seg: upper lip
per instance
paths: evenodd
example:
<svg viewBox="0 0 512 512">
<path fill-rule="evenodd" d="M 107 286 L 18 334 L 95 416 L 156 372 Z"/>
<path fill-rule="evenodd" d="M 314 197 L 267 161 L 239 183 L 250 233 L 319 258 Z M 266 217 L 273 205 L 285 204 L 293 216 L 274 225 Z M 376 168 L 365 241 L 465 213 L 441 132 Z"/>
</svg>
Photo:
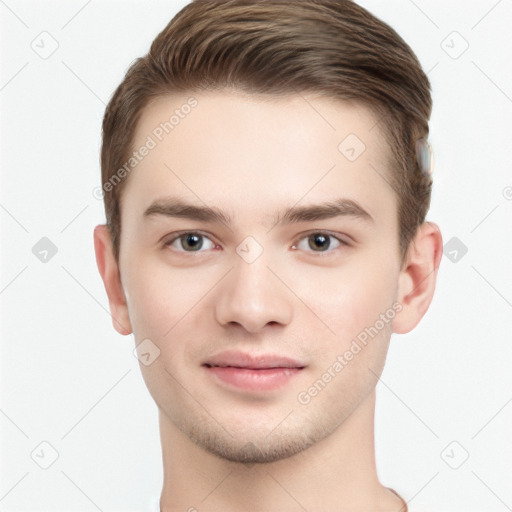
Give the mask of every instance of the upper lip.
<svg viewBox="0 0 512 512">
<path fill-rule="evenodd" d="M 244 352 L 228 350 L 217 354 L 209 358 L 203 365 L 209 366 L 234 367 L 252 369 L 278 368 L 282 367 L 287 368 L 302 368 L 306 366 L 299 361 L 289 357 L 270 353 L 254 354 Z"/>
</svg>

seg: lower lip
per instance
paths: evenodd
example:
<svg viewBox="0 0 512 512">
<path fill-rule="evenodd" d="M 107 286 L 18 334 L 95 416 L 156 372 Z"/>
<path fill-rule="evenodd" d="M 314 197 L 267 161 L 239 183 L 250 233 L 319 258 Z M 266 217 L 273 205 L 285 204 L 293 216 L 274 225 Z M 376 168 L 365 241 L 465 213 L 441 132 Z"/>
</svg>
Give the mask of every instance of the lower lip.
<svg viewBox="0 0 512 512">
<path fill-rule="evenodd" d="M 287 368 L 281 367 L 277 368 L 257 369 L 252 369 L 232 367 L 211 367 L 205 366 L 206 370 L 220 380 L 232 386 L 246 390 L 257 391 L 268 391 L 280 388 L 287 383 L 300 372 L 301 368 Z"/>
</svg>

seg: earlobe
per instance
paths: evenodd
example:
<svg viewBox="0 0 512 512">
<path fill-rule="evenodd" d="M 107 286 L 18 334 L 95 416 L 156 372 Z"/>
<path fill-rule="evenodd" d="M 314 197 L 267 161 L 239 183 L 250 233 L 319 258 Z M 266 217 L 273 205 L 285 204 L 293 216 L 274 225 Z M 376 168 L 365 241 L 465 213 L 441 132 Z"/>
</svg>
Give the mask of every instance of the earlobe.
<svg viewBox="0 0 512 512">
<path fill-rule="evenodd" d="M 402 309 L 392 321 L 393 332 L 403 334 L 411 331 L 419 322 L 430 306 L 434 292 L 443 248 L 442 237 L 438 226 L 431 222 L 425 222 L 419 228 L 409 248 L 405 264 L 399 276 L 397 300 L 402 304 Z"/>
<path fill-rule="evenodd" d="M 129 317 L 126 299 L 120 277 L 119 267 L 114 257 L 109 229 L 106 225 L 97 225 L 94 230 L 94 244 L 97 266 L 103 281 L 108 298 L 113 325 L 117 332 L 123 335 L 127 335 L 132 333 L 132 329 Z"/>
</svg>

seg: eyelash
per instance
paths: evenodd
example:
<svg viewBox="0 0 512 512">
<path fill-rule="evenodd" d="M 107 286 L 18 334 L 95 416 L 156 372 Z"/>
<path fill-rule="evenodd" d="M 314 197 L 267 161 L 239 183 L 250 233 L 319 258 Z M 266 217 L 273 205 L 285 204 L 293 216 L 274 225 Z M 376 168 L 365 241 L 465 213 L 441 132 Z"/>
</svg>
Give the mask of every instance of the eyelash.
<svg viewBox="0 0 512 512">
<path fill-rule="evenodd" d="M 315 255 L 315 257 L 328 257 L 344 246 L 349 248 L 350 244 L 342 239 L 326 231 L 313 230 L 301 236 L 296 243 L 292 244 L 294 249 L 301 241 L 313 235 L 323 235 L 334 239 L 341 245 L 334 249 L 326 251 L 305 251 Z M 181 239 L 184 235 L 195 234 L 209 239 L 212 243 L 216 244 L 208 235 L 200 231 L 185 231 L 183 232 L 175 233 L 171 239 L 164 242 L 164 247 L 169 247 L 177 240 Z M 196 252 L 200 253 L 205 251 L 201 250 L 197 251 L 193 251 L 179 250 L 180 253 L 192 253 Z"/>
</svg>

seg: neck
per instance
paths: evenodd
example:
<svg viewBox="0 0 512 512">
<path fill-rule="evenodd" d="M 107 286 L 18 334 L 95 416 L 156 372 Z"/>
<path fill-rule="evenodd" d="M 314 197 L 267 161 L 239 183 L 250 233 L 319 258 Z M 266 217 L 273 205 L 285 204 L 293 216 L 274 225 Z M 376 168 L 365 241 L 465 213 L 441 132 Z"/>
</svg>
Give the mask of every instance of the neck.
<svg viewBox="0 0 512 512">
<path fill-rule="evenodd" d="M 377 476 L 374 449 L 374 426 L 375 392 L 374 390 L 345 421 L 330 435 L 302 452 L 291 457 L 270 463 L 248 465 L 224 460 L 206 451 L 189 440 L 169 419 L 160 409 L 159 417 L 164 471 L 164 481 L 161 499 L 161 511 L 166 512 L 203 510 L 227 512 L 245 510 L 253 512 L 276 510 L 287 512 L 323 510 L 342 511 L 372 510 L 377 511 L 400 510 L 402 504 L 401 499 L 381 485 Z"/>
</svg>

